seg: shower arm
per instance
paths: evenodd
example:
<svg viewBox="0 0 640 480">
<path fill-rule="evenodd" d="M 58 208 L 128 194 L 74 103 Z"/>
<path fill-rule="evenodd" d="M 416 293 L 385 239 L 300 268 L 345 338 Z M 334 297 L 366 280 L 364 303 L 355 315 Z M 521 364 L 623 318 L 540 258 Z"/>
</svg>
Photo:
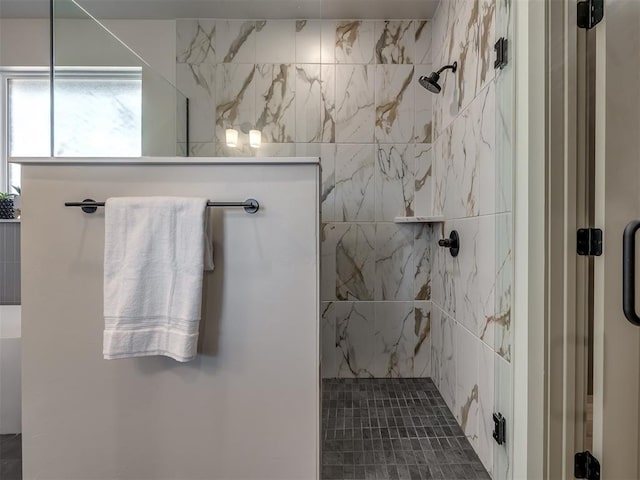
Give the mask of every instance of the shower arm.
<svg viewBox="0 0 640 480">
<path fill-rule="evenodd" d="M 454 73 L 456 72 L 457 68 L 457 62 L 452 63 L 454 64 L 448 65 L 447 65 L 439 69 L 436 73 L 439 75 L 446 70 L 450 69 Z"/>
</svg>

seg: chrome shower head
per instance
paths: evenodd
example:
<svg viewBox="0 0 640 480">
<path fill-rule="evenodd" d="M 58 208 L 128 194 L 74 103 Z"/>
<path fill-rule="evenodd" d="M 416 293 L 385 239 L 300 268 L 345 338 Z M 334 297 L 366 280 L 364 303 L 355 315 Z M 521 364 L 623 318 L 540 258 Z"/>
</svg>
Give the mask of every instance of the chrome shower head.
<svg viewBox="0 0 640 480">
<path fill-rule="evenodd" d="M 448 69 L 452 70 L 453 73 L 455 73 L 457 69 L 457 62 L 454 62 L 453 64 L 445 66 L 440 69 L 436 72 L 432 72 L 429 76 L 422 76 L 418 79 L 421 86 L 422 86 L 430 92 L 436 94 L 440 93 L 442 88 L 439 83 L 440 78 L 440 74 L 444 71 Z"/>
</svg>

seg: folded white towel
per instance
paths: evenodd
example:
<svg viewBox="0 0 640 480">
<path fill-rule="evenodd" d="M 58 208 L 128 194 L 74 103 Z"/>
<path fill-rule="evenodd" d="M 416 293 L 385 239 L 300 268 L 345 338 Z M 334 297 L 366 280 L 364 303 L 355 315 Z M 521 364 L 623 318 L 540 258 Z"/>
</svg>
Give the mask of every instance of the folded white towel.
<svg viewBox="0 0 640 480">
<path fill-rule="evenodd" d="M 108 198 L 105 209 L 104 311 L 105 323 L 103 355 L 105 359 L 160 355 L 165 355 L 182 362 L 191 360 L 196 357 L 203 284 L 203 273 L 205 266 L 212 269 L 211 246 L 207 238 L 207 199 L 171 197 Z"/>
</svg>

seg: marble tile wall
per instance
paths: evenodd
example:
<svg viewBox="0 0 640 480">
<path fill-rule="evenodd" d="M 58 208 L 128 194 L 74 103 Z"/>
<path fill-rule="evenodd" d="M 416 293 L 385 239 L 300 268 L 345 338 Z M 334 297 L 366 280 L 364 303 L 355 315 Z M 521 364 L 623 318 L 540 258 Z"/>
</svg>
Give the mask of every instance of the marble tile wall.
<svg viewBox="0 0 640 480">
<path fill-rule="evenodd" d="M 431 375 L 431 247 L 434 235 L 428 226 L 393 224 L 395 216 L 428 215 L 432 210 L 432 95 L 418 85 L 417 77 L 431 72 L 431 21 L 421 20 L 311 20 L 301 21 L 262 20 L 186 19 L 177 21 L 177 87 L 190 98 L 191 116 L 190 156 L 265 156 L 308 155 L 321 157 L 323 173 L 322 200 L 322 273 L 321 277 L 323 376 L 328 377 L 422 377 Z M 249 128 L 261 129 L 264 143 L 260 150 L 248 147 L 247 132 Z M 226 128 L 240 129 L 240 145 L 232 150 L 224 144 Z"/>
<path fill-rule="evenodd" d="M 436 237 L 447 236 L 451 230 L 458 230 L 461 240 L 460 255 L 453 259 L 445 249 L 435 247 L 431 260 L 432 320 L 431 366 L 433 379 L 489 473 L 496 479 L 509 479 L 509 455 L 505 447 L 496 445 L 492 437 L 492 413 L 498 410 L 510 417 L 511 342 L 512 220 L 511 204 L 510 97 L 504 87 L 508 82 L 505 72 L 493 70 L 494 46 L 498 25 L 509 11 L 509 0 L 442 0 L 433 20 L 432 53 L 435 67 L 458 61 L 458 72 L 447 72 L 442 78 L 442 93 L 434 97 L 432 142 L 433 214 L 445 216 L 446 222 L 433 233 Z M 504 35 L 501 22 L 499 35 Z"/>
</svg>

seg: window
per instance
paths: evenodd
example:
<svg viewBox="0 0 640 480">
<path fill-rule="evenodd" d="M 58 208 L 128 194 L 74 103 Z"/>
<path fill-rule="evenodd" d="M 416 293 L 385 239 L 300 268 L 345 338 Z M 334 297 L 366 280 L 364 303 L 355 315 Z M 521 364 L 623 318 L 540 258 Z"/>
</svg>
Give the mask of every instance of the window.
<svg viewBox="0 0 640 480">
<path fill-rule="evenodd" d="M 55 129 L 54 156 L 75 157 L 140 157 L 142 146 L 142 82 L 140 68 L 119 68 L 115 69 L 68 69 L 56 73 L 55 88 Z M 21 71 L 17 72 L 0 72 L 0 92 L 3 103 L 3 132 L 0 171 L 0 191 L 13 191 L 12 186 L 20 187 L 20 166 L 7 164 L 7 157 L 51 156 L 49 75 L 47 71 Z"/>
</svg>

